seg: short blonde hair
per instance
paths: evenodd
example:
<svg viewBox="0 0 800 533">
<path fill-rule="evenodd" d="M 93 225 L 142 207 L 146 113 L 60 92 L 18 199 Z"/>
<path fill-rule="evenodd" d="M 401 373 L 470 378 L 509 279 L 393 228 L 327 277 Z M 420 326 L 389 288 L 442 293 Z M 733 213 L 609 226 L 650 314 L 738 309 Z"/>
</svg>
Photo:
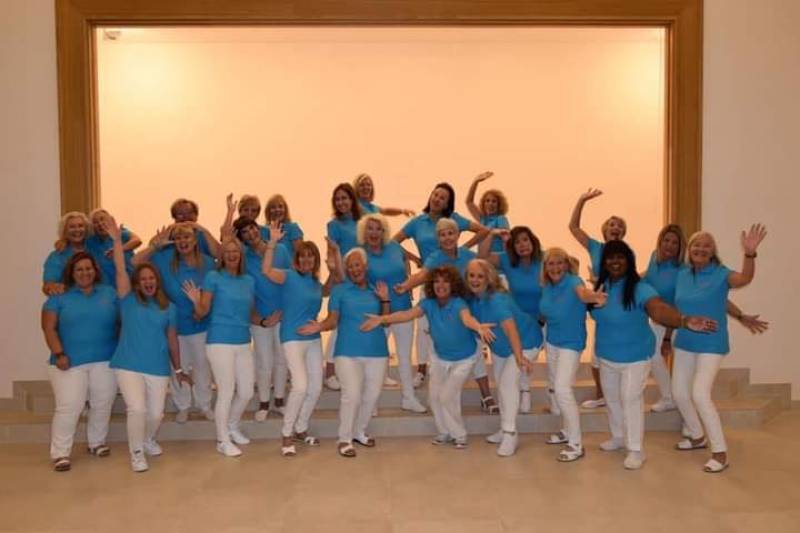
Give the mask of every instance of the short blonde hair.
<svg viewBox="0 0 800 533">
<path fill-rule="evenodd" d="M 241 211 L 244 206 L 252 204 L 258 207 L 259 215 L 261 210 L 261 201 L 257 195 L 245 194 L 240 198 L 238 206 L 238 212 L 241 213 Z"/>
<path fill-rule="evenodd" d="M 436 224 L 436 233 L 438 237 L 439 232 L 448 229 L 453 229 L 460 233 L 459 225 L 451 218 L 443 217 L 438 220 Z"/>
<path fill-rule="evenodd" d="M 366 227 L 369 222 L 372 221 L 378 222 L 383 230 L 383 245 L 388 244 L 391 240 L 390 228 L 386 217 L 376 213 L 371 213 L 369 214 L 365 214 L 358 220 L 357 227 L 357 242 L 361 245 L 365 245 L 365 237 Z"/>
<path fill-rule="evenodd" d="M 718 250 L 716 242 L 712 234 L 706 231 L 698 231 L 690 236 L 686 246 L 687 253 L 686 260 L 690 266 L 694 267 L 691 261 L 691 257 L 690 250 L 695 241 L 706 236 L 711 241 L 712 247 L 712 252 L 711 263 L 722 264 L 722 262 L 718 254 Z"/>
<path fill-rule="evenodd" d="M 479 209 L 482 214 L 486 215 L 483 208 L 484 202 L 487 196 L 491 195 L 496 197 L 498 201 L 498 206 L 497 215 L 503 215 L 507 214 L 509 206 L 508 201 L 506 197 L 503 192 L 497 189 L 489 189 L 484 192 L 481 196 L 479 204 Z"/>
<path fill-rule="evenodd" d="M 625 220 L 621 217 L 614 215 L 606 219 L 601 226 L 601 233 L 605 241 L 606 239 L 606 232 L 612 220 L 616 220 L 621 223 L 623 230 L 622 234 L 619 239 L 623 239 L 627 233 L 627 224 Z"/>
<path fill-rule="evenodd" d="M 245 250 L 243 244 L 235 237 L 225 237 L 221 243 L 221 252 L 218 266 L 218 270 L 221 271 L 225 269 L 225 262 L 224 258 L 225 248 L 228 244 L 233 244 L 238 247 L 240 254 L 240 258 L 236 274 L 237 276 L 241 276 L 245 274 Z"/>
<path fill-rule="evenodd" d="M 370 175 L 366 173 L 362 173 L 355 177 L 353 182 L 353 186 L 357 194 L 359 185 L 364 179 L 369 179 L 372 183 L 372 192 L 367 200 L 371 203 L 374 199 L 375 195 L 375 186 L 374 181 Z"/>
<path fill-rule="evenodd" d="M 77 211 L 72 211 L 64 214 L 60 219 L 58 225 L 57 232 L 59 240 L 66 240 L 66 231 L 69 221 L 74 218 L 80 219 L 84 223 L 87 239 L 92 233 L 92 225 L 90 219 L 85 213 Z"/>
<path fill-rule="evenodd" d="M 567 263 L 568 273 L 575 275 L 577 275 L 579 267 L 579 261 L 575 258 L 569 255 L 564 249 L 557 247 L 552 247 L 545 250 L 542 260 L 542 266 L 540 276 L 541 285 L 544 286 L 552 283 L 546 271 L 546 265 L 549 260 L 562 259 Z"/>
<path fill-rule="evenodd" d="M 356 256 L 360 256 L 366 266 L 368 260 L 366 252 L 362 247 L 354 247 L 347 252 L 343 257 L 342 264 L 346 267 L 347 264 L 350 258 Z"/>
<path fill-rule="evenodd" d="M 477 258 L 469 261 L 467 265 L 467 269 L 464 274 L 465 282 L 467 278 L 467 274 L 470 266 L 477 265 L 484 273 L 487 279 L 487 293 L 503 292 L 507 292 L 495 267 L 485 259 Z M 468 283 L 465 283 L 468 293 L 472 293 Z"/>
</svg>

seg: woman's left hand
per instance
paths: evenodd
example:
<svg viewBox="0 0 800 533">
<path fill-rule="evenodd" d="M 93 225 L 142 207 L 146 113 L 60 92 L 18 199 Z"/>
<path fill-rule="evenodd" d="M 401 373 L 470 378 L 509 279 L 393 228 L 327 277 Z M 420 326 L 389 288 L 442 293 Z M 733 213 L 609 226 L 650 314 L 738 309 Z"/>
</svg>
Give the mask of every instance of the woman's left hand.
<svg viewBox="0 0 800 533">
<path fill-rule="evenodd" d="M 497 324 L 489 323 L 481 323 L 478 327 L 478 334 L 481 340 L 486 343 L 491 344 L 496 338 L 495 334 L 492 332 L 492 328 Z"/>
<path fill-rule="evenodd" d="M 686 317 L 686 328 L 692 331 L 708 334 L 717 331 L 717 322 L 714 320 L 706 317 L 698 316 Z"/>
<path fill-rule="evenodd" d="M 741 243 L 746 255 L 751 255 L 755 254 L 760 243 L 767 236 L 766 227 L 759 223 L 753 224 L 747 232 L 743 231 L 741 233 Z"/>
<path fill-rule="evenodd" d="M 103 228 L 115 242 L 121 240 L 121 231 L 115 219 L 110 214 L 102 218 L 100 223 Z"/>
<path fill-rule="evenodd" d="M 759 319 L 759 315 L 750 315 L 742 314 L 740 318 L 739 317 L 739 322 L 749 330 L 753 334 L 760 334 L 768 329 L 769 323 L 765 321 Z"/>
<path fill-rule="evenodd" d="M 524 372 L 532 372 L 534 368 L 533 362 L 529 360 L 523 356 L 524 357 L 516 358 L 516 362 L 519 369 Z"/>
<path fill-rule="evenodd" d="M 189 386 L 190 387 L 194 385 L 194 383 L 192 379 L 189 375 L 184 372 L 183 372 L 176 374 L 176 378 L 180 385 L 181 384 L 185 384 Z"/>
<path fill-rule="evenodd" d="M 297 328 L 296 332 L 301 335 L 306 336 L 312 335 L 318 333 L 320 333 L 322 329 L 320 323 L 312 320 L 304 325 Z"/>
<path fill-rule="evenodd" d="M 386 283 L 382 281 L 378 281 L 375 285 L 374 292 L 382 302 L 389 300 L 389 291 L 388 287 Z"/>
<path fill-rule="evenodd" d="M 359 329 L 363 332 L 368 332 L 373 330 L 382 324 L 383 319 L 380 315 L 370 314 L 366 314 L 366 320 L 362 324 Z"/>
</svg>

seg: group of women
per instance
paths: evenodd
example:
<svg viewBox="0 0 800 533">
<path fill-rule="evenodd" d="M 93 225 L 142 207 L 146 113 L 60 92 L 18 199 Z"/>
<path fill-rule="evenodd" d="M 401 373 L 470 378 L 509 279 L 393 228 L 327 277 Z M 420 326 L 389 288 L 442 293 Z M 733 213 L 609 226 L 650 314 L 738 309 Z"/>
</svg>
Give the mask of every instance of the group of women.
<svg viewBox="0 0 800 533">
<path fill-rule="evenodd" d="M 316 244 L 305 240 L 282 195 L 272 196 L 264 207 L 266 224 L 259 225 L 261 206 L 257 196 L 229 197 L 219 240 L 198 222 L 199 208 L 192 200 L 178 199 L 170 207 L 174 223 L 160 229 L 142 250 L 140 239 L 100 208 L 88 216 L 75 212 L 63 216 L 58 239 L 44 266 L 42 326 L 51 357 L 49 373 L 56 400 L 50 454 L 56 471 L 69 470 L 75 428 L 88 399 L 88 450 L 97 457 L 111 453 L 105 441 L 117 386 L 125 399 L 132 470 L 148 470 L 147 457 L 163 453 L 155 439 L 169 388 L 177 409 L 176 422 L 187 422 L 192 405 L 216 425 L 218 453 L 234 458 L 250 440 L 239 424 L 257 387 L 259 404 L 253 419 L 264 422 L 271 410 L 283 414 L 281 454 L 297 455 L 297 445 L 319 445 L 308 426 L 324 382 L 340 391 L 338 451 L 342 457 L 356 457 L 356 446 L 376 446 L 367 430 L 386 378 L 390 336 L 397 354 L 403 410 L 427 412 L 414 389 L 428 379 L 428 400 L 437 430 L 433 444 L 467 447 L 467 433 L 461 411 L 461 392 L 471 376 L 480 388 L 484 411 L 500 413 L 500 428 L 486 438 L 501 456 L 514 455 L 518 445 L 517 414 L 531 410 L 530 371 L 542 348 L 546 352 L 551 412 L 562 416 L 563 429 L 547 437 L 548 444 L 563 445 L 556 458 L 567 463 L 584 457 L 579 410 L 573 388 L 586 338 L 586 313 L 596 322 L 595 362 L 599 396 L 588 407 L 606 403 L 611 437 L 599 447 L 606 451 L 625 449 L 624 468 L 639 469 L 645 461 L 643 392 L 651 368 L 663 395 L 653 410 L 680 409 L 685 435 L 677 450 L 712 449 L 704 471 L 721 473 L 728 465 L 726 442 L 710 392 L 728 345 L 726 312 L 757 333 L 767 324 L 742 312 L 727 300 L 728 292 L 752 281 L 757 249 L 767 232 L 759 224 L 742 233 L 743 263 L 739 273 L 722 265 L 712 235 L 698 231 L 686 242 L 681 228 L 671 224 L 662 229 L 644 275 L 638 274 L 635 254 L 624 241 L 625 220 L 611 216 L 602 227 L 604 243 L 591 239 L 579 225 L 583 204 L 602 193 L 592 189 L 580 197 L 569 225 L 574 236 L 590 252 L 592 281 L 588 287 L 577 275 L 577 261 L 557 246 L 543 250 L 539 238 L 526 226 L 509 227 L 507 198 L 497 189 L 485 191 L 477 205 L 474 200 L 479 184 L 493 175 L 487 171 L 474 179 L 466 201 L 473 221 L 455 213 L 455 190 L 447 183 L 436 184 L 422 212 L 375 206 L 373 178 L 365 174 L 334 188 L 326 241 L 326 280 L 321 280 L 322 256 Z M 386 216 L 410 216 L 400 231 L 392 236 Z M 498 402 L 492 396 L 484 359 L 490 352 Z M 672 377 L 665 361 L 675 331 Z M 323 349 L 320 333 L 331 330 L 328 349 Z M 416 321 L 417 367 L 411 366 Z M 413 239 L 418 255 L 400 245 Z M 463 231 L 474 234 L 468 242 L 458 245 Z M 416 306 L 411 293 L 421 284 L 422 290 Z M 327 314 L 320 319 L 323 298 L 328 297 Z M 212 410 L 212 381 L 216 386 L 216 401 Z"/>
</svg>

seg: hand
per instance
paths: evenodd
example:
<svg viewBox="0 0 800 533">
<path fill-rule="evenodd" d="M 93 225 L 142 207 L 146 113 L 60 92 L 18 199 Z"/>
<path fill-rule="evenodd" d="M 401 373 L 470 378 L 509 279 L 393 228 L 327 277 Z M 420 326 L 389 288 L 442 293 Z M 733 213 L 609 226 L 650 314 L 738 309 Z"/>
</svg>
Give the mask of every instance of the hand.
<svg viewBox="0 0 800 533">
<path fill-rule="evenodd" d="M 493 236 L 496 236 L 500 238 L 505 242 L 510 239 L 510 230 L 506 228 L 495 228 L 490 230 L 490 234 Z"/>
<path fill-rule="evenodd" d="M 660 355 L 665 358 L 668 358 L 672 353 L 672 347 L 671 342 L 665 339 L 664 339 L 661 344 L 660 349 Z"/>
<path fill-rule="evenodd" d="M 121 241 L 121 231 L 119 226 L 114 218 L 110 215 L 101 218 L 100 223 L 101 227 L 105 230 L 114 241 Z"/>
<path fill-rule="evenodd" d="M 767 330 L 769 323 L 765 321 L 759 319 L 759 315 L 750 315 L 742 314 L 738 321 L 743 325 L 753 334 L 760 334 Z"/>
<path fill-rule="evenodd" d="M 717 330 L 717 321 L 705 317 L 691 316 L 686 318 L 686 328 L 692 331 L 706 334 L 714 332 Z"/>
<path fill-rule="evenodd" d="M 168 244 L 170 235 L 173 228 L 173 224 L 169 226 L 163 226 L 157 230 L 156 234 L 152 237 L 149 243 L 150 246 L 156 249 L 160 249 Z"/>
<path fill-rule="evenodd" d="M 381 315 L 369 314 L 364 314 L 367 318 L 362 324 L 359 329 L 363 332 L 368 332 L 373 330 L 379 326 L 383 325 L 383 319 Z"/>
<path fill-rule="evenodd" d="M 66 240 L 62 239 L 59 239 L 55 241 L 54 246 L 55 251 L 59 253 L 63 252 L 66 248 L 68 244 Z"/>
<path fill-rule="evenodd" d="M 59 357 L 56 357 L 55 362 L 56 367 L 61 370 L 68 370 L 70 367 L 70 358 L 65 354 Z"/>
<path fill-rule="evenodd" d="M 201 288 L 198 288 L 192 280 L 186 280 L 182 285 L 182 289 L 183 291 L 193 304 L 197 305 L 200 301 L 202 294 Z"/>
<path fill-rule="evenodd" d="M 516 361 L 518 368 L 523 372 L 531 372 L 534 370 L 534 366 L 533 362 L 529 360 L 523 356 L 524 357 L 517 358 Z"/>
<path fill-rule="evenodd" d="M 233 200 L 233 193 L 229 193 L 226 197 L 226 204 L 227 212 L 230 213 L 236 212 L 235 211 L 238 204 L 238 200 L 236 201 Z"/>
<path fill-rule="evenodd" d="M 482 341 L 490 345 L 496 338 L 495 334 L 492 332 L 492 328 L 497 324 L 491 323 L 483 323 L 479 324 L 477 333 Z"/>
<path fill-rule="evenodd" d="M 279 310 L 272 313 L 268 316 L 263 318 L 263 327 L 272 327 L 279 323 L 282 317 L 282 311 Z"/>
<path fill-rule="evenodd" d="M 582 204 L 597 197 L 603 194 L 601 190 L 592 188 L 590 188 L 580 196 L 579 200 Z"/>
<path fill-rule="evenodd" d="M 405 282 L 403 282 L 394 285 L 393 289 L 396 294 L 401 295 L 407 293 L 409 290 Z"/>
<path fill-rule="evenodd" d="M 504 230 L 504 231 L 499 234 L 499 235 L 501 239 L 504 244 L 508 242 L 511 238 L 511 234 L 510 230 Z"/>
<path fill-rule="evenodd" d="M 389 292 L 388 287 L 386 283 L 382 281 L 378 281 L 375 285 L 374 291 L 376 295 L 382 301 L 389 301 Z"/>
<path fill-rule="evenodd" d="M 746 255 L 751 255 L 755 254 L 760 243 L 767 236 L 766 227 L 758 223 L 752 225 L 747 233 L 744 231 L 741 232 L 741 243 Z"/>
<path fill-rule="evenodd" d="M 406 217 L 412 217 L 416 214 L 414 210 L 407 209 L 403 209 L 402 212 Z"/>
<path fill-rule="evenodd" d="M 597 307 L 602 307 L 606 304 L 608 297 L 607 293 L 601 288 L 600 289 L 592 293 L 592 303 Z"/>
<path fill-rule="evenodd" d="M 51 296 L 60 295 L 64 293 L 65 289 L 65 285 L 61 283 L 55 282 L 46 282 L 43 287 L 43 291 L 47 296 Z"/>
<path fill-rule="evenodd" d="M 322 328 L 318 322 L 312 320 L 304 325 L 299 327 L 296 331 L 299 335 L 308 336 L 321 332 Z"/>
<path fill-rule="evenodd" d="M 494 173 L 491 171 L 485 171 L 478 175 L 473 179 L 474 183 L 479 183 L 484 181 L 488 179 L 493 176 Z"/>
<path fill-rule="evenodd" d="M 278 220 L 271 221 L 269 226 L 270 232 L 270 243 L 276 244 L 284 237 L 283 226 Z"/>
<path fill-rule="evenodd" d="M 194 383 L 191 377 L 187 373 L 183 372 L 176 374 L 176 378 L 179 384 L 181 385 L 185 384 L 190 387 L 194 385 Z"/>
</svg>

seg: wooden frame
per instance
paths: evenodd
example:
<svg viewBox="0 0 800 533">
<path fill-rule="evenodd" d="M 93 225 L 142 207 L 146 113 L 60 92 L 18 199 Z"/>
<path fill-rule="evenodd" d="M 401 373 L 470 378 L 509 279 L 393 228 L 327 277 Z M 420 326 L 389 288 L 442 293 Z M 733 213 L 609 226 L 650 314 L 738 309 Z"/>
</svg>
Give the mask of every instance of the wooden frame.
<svg viewBox="0 0 800 533">
<path fill-rule="evenodd" d="M 701 182 L 702 0 L 318 0 L 56 0 L 61 196 L 62 211 L 87 211 L 98 206 L 99 192 L 96 106 L 95 28 L 99 26 L 152 25 L 446 25 L 626 25 L 657 26 L 666 28 L 668 58 L 665 169 L 665 213 L 668 221 L 680 223 L 689 234 L 700 228 Z"/>
</svg>

